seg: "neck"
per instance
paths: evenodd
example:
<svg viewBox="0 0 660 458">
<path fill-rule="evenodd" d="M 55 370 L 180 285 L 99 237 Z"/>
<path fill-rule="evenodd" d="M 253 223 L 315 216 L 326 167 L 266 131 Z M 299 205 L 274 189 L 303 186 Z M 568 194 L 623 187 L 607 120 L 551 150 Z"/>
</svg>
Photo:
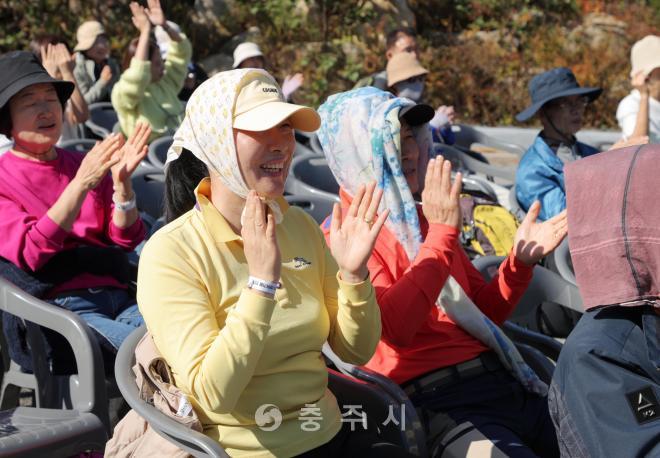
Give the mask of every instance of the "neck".
<svg viewBox="0 0 660 458">
<path fill-rule="evenodd" d="M 223 185 L 220 179 L 211 174 L 211 202 L 222 215 L 235 233 L 240 235 L 242 227 L 241 222 L 241 217 L 246 201 Z"/>
<path fill-rule="evenodd" d="M 41 145 L 31 145 L 23 143 L 15 139 L 15 142 L 11 152 L 15 155 L 22 158 L 37 161 L 49 161 L 57 158 L 57 154 L 54 145 L 47 146 Z"/>
</svg>

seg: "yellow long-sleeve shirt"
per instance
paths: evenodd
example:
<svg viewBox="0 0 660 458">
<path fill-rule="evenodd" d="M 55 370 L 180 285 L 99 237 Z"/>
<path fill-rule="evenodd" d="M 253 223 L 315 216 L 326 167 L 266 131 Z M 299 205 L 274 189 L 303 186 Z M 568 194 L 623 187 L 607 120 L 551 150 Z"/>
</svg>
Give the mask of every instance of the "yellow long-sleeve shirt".
<svg viewBox="0 0 660 458">
<path fill-rule="evenodd" d="M 111 95 L 112 104 L 118 116 L 122 131 L 126 136 L 130 136 L 139 121 L 144 121 L 149 123 L 152 129 L 150 141 L 170 132 L 174 132 L 181 122 L 183 113 L 183 103 L 177 98 L 187 75 L 187 66 L 192 56 L 192 47 L 190 42 L 183 34 L 180 42 L 171 41 L 164 67 L 164 74 L 158 82 L 151 82 L 151 62 L 147 60 L 132 59 L 129 66 L 122 74 L 113 88 Z"/>
<path fill-rule="evenodd" d="M 281 287 L 272 300 L 246 289 L 248 273 L 242 242 L 210 201 L 210 184 L 207 178 L 198 186 L 196 207 L 156 233 L 145 246 L 140 259 L 137 296 L 140 309 L 158 348 L 172 368 L 177 386 L 189 396 L 204 425 L 205 434 L 219 441 L 231 456 L 291 456 L 310 450 L 327 442 L 339 431 L 341 414 L 336 400 L 327 387 L 327 372 L 320 349 L 326 340 L 341 359 L 363 365 L 373 355 L 381 330 L 379 310 L 371 283 L 349 284 L 338 280 L 337 266 L 330 254 L 320 230 L 311 217 L 280 199 L 285 219 L 275 228 L 282 258 Z M 275 431 L 264 431 L 255 423 L 255 413 L 259 406 L 274 404 L 282 413 L 282 423 Z M 300 413 L 305 404 L 314 404 L 321 414 L 318 432 L 302 431 Z"/>
</svg>

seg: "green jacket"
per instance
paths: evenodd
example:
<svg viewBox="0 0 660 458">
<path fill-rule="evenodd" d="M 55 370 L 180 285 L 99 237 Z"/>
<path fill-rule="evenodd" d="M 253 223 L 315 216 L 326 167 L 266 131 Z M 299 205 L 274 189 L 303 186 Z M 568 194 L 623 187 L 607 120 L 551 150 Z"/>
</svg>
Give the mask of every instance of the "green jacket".
<svg viewBox="0 0 660 458">
<path fill-rule="evenodd" d="M 151 125 L 152 131 L 150 141 L 164 135 L 173 133 L 182 121 L 183 105 L 178 98 L 178 94 L 182 87 L 187 74 L 187 65 L 192 56 L 191 42 L 184 36 L 180 42 L 171 42 L 167 55 L 163 77 L 157 82 L 151 82 L 151 62 L 133 58 L 128 69 L 127 68 L 113 88 L 111 99 L 118 116 L 122 132 L 129 137 L 138 121 L 146 121 Z"/>
</svg>

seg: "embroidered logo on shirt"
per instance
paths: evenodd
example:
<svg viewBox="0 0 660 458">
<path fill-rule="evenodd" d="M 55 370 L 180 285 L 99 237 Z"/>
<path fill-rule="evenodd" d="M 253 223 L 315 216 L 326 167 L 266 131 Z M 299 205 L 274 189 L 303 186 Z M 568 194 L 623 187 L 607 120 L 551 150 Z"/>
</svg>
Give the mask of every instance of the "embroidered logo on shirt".
<svg viewBox="0 0 660 458">
<path fill-rule="evenodd" d="M 652 387 L 648 386 L 640 390 L 625 394 L 631 407 L 638 424 L 643 424 L 660 418 L 660 405 L 654 392 Z"/>
<path fill-rule="evenodd" d="M 312 263 L 304 258 L 302 257 L 294 257 L 291 261 L 284 263 L 283 262 L 283 266 L 297 270 L 303 270 L 308 268 Z"/>
</svg>

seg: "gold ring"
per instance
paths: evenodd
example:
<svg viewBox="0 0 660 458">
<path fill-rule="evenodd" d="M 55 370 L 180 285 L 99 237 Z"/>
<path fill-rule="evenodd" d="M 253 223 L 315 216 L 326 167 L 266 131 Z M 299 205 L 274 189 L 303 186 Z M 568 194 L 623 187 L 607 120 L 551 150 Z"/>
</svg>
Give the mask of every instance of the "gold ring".
<svg viewBox="0 0 660 458">
<path fill-rule="evenodd" d="M 370 225 L 372 224 L 372 220 L 365 218 L 363 218 L 364 222 L 365 222 Z"/>
</svg>

